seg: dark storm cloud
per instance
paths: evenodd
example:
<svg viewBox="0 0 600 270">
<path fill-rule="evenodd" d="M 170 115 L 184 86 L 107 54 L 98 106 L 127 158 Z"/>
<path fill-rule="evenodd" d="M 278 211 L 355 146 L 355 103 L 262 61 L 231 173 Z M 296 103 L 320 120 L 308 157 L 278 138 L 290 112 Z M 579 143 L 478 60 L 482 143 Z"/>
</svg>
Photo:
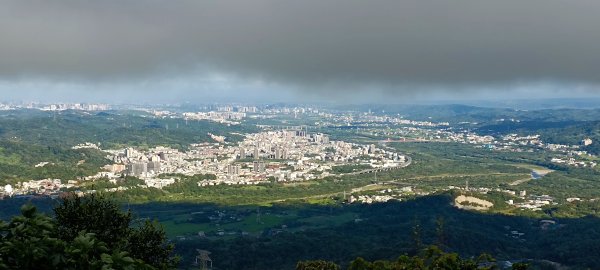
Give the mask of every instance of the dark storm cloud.
<svg viewBox="0 0 600 270">
<path fill-rule="evenodd" d="M 104 80 L 146 78 L 163 74 L 218 72 L 244 78 L 253 78 L 293 85 L 326 85 L 347 82 L 393 86 L 399 84 L 480 84 L 519 81 L 553 80 L 598 83 L 600 66 L 600 15 L 600 0 L 492 0 L 488 1 L 474 0 L 252 0 L 198 0 L 192 1 L 170 0 L 35 1 L 29 0 L 3 0 L 0 12 L 0 79 L 11 80 L 26 78 Z"/>
</svg>

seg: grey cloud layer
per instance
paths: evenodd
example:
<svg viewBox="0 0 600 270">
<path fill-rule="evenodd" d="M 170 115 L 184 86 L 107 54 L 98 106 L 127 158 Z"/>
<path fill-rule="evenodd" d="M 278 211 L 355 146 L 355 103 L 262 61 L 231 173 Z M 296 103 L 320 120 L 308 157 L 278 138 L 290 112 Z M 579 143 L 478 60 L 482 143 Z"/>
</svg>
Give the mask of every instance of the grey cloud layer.
<svg viewBox="0 0 600 270">
<path fill-rule="evenodd" d="M 121 0 L 83 1 L 9 0 L 3 2 L 0 11 L 0 79 L 39 77 L 53 79 L 77 78 L 88 79 L 141 78 L 158 74 L 194 70 L 226 73 L 277 82 L 294 84 L 333 83 L 342 81 L 389 84 L 498 83 L 523 80 L 559 80 L 598 83 L 600 66 L 600 15 L 600 0 L 492 0 L 488 1 L 474 0 L 251 0 L 141 1 Z"/>
</svg>

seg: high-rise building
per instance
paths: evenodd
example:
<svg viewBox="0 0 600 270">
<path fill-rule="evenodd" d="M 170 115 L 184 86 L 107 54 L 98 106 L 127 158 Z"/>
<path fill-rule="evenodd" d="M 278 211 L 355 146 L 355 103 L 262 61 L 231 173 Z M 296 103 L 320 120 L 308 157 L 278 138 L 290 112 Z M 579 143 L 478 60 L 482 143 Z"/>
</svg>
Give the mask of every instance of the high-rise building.
<svg viewBox="0 0 600 270">
<path fill-rule="evenodd" d="M 306 131 L 302 130 L 298 130 L 300 131 L 296 131 L 296 136 L 301 137 L 306 137 L 307 133 L 306 135 Z"/>
<path fill-rule="evenodd" d="M 127 165 L 127 174 L 131 176 L 141 176 L 147 172 L 148 170 L 147 163 L 145 162 L 134 162 Z"/>
<path fill-rule="evenodd" d="M 130 148 L 126 148 L 125 151 L 125 156 L 128 158 L 132 157 L 134 154 L 134 149 Z"/>
<path fill-rule="evenodd" d="M 253 155 L 254 160 L 255 159 L 259 159 L 259 156 L 260 152 L 258 148 L 259 147 L 255 147 Z"/>
<path fill-rule="evenodd" d="M 260 162 L 259 165 L 259 171 L 260 173 L 264 173 L 266 171 L 266 167 L 264 162 Z"/>
<path fill-rule="evenodd" d="M 227 170 L 228 174 L 232 176 L 236 176 L 240 174 L 241 167 L 238 165 L 229 164 Z"/>
<path fill-rule="evenodd" d="M 163 152 L 162 151 L 159 155 L 160 159 L 164 161 L 168 161 L 169 155 L 167 153 Z"/>
<path fill-rule="evenodd" d="M 152 172 L 156 173 L 160 171 L 160 165 L 161 165 L 159 161 L 152 161 L 148 163 L 147 164 L 147 171 L 154 171 Z"/>
<path fill-rule="evenodd" d="M 253 170 L 254 172 L 263 173 L 265 172 L 265 163 L 261 161 L 254 161 L 253 164 Z"/>
<path fill-rule="evenodd" d="M 369 154 L 373 154 L 374 153 L 376 148 L 374 144 L 370 144 L 372 145 L 369 145 L 368 152 Z"/>
<path fill-rule="evenodd" d="M 322 142 L 322 144 L 329 144 L 330 141 L 329 136 L 325 135 L 323 135 Z"/>
</svg>

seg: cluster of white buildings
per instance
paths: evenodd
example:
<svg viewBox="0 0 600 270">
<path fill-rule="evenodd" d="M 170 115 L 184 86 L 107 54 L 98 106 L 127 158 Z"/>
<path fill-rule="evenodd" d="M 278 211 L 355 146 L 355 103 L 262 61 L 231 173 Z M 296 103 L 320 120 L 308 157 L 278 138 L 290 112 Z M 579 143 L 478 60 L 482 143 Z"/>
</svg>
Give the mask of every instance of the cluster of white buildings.
<svg viewBox="0 0 600 270">
<path fill-rule="evenodd" d="M 518 208 L 531 210 L 534 211 L 541 211 L 543 206 L 552 205 L 556 205 L 555 199 L 548 195 L 527 195 L 527 191 L 525 190 L 516 191 L 512 190 L 495 188 L 471 188 L 467 187 L 461 188 L 462 187 L 449 186 L 448 189 L 455 189 L 464 190 L 472 192 L 478 192 L 482 194 L 486 194 L 492 191 L 501 192 L 520 198 L 523 202 L 516 203 L 513 198 L 506 201 L 507 204 Z"/>
<path fill-rule="evenodd" d="M 534 211 L 541 211 L 543 206 L 551 205 L 555 205 L 558 203 L 554 202 L 554 198 L 548 195 L 542 195 L 538 196 L 534 195 L 532 195 L 527 198 L 525 202 L 520 203 L 516 203 L 513 205 L 519 208 L 526 209 L 528 209 Z M 523 198 L 526 196 L 522 196 Z"/>
<path fill-rule="evenodd" d="M 447 123 L 438 123 L 414 121 L 387 116 L 380 116 L 369 114 L 362 114 L 358 116 L 351 114 L 345 115 L 336 115 L 331 118 L 335 120 L 337 124 L 343 123 L 360 126 L 359 130 L 364 129 L 363 133 L 369 135 L 401 139 L 387 139 L 390 141 L 428 141 L 453 142 L 476 145 L 476 147 L 499 151 L 518 152 L 548 151 L 556 154 L 550 161 L 556 164 L 562 164 L 577 167 L 594 167 L 598 164 L 590 158 L 590 154 L 581 148 L 594 143 L 592 139 L 588 138 L 583 139 L 579 144 L 575 145 L 552 144 L 543 142 L 540 135 L 527 135 L 509 134 L 504 136 L 498 137 L 487 135 L 479 135 L 469 130 L 458 128 L 447 127 Z M 389 124 L 402 124 L 411 126 L 397 127 L 390 128 Z M 512 118 L 505 121 L 517 121 Z M 433 129 L 428 127 L 439 127 Z M 381 123 L 380 127 L 376 123 Z"/>
<path fill-rule="evenodd" d="M 358 203 L 367 204 L 387 202 L 391 200 L 395 200 L 399 201 L 403 200 L 401 198 L 407 194 L 414 194 L 413 187 L 408 186 L 398 189 L 393 189 L 389 188 L 378 191 L 379 194 L 373 194 L 369 195 L 365 194 L 361 195 L 360 194 L 354 195 L 354 194 L 349 197 L 347 201 L 349 203 Z"/>
<path fill-rule="evenodd" d="M 107 173 L 102 172 L 98 175 L 101 177 L 119 176 L 123 174 L 136 177 L 147 178 L 158 175 L 163 171 L 162 166 L 169 164 L 169 161 L 174 161 L 178 158 L 177 156 L 178 150 L 164 147 L 157 147 L 145 152 L 137 150 L 133 148 L 128 148 L 120 150 L 107 150 L 105 151 L 111 154 L 107 157 L 112 160 L 114 163 L 105 167 Z"/>
<path fill-rule="evenodd" d="M 97 144 L 86 142 L 87 143 L 82 143 L 74 146 L 71 148 L 75 150 L 80 149 L 93 149 L 100 150 L 99 146 Z"/>
<path fill-rule="evenodd" d="M 246 117 L 246 112 L 218 111 L 212 111 L 208 112 L 189 112 L 183 113 L 183 118 L 187 120 L 206 120 L 225 124 L 234 125 L 240 124 L 241 120 Z"/>
<path fill-rule="evenodd" d="M 20 182 L 14 185 L 8 184 L 0 188 L 0 198 L 6 196 L 13 196 L 33 194 L 50 195 L 57 195 L 62 188 L 68 188 L 76 186 L 78 182 L 74 180 L 70 180 L 66 183 L 62 183 L 61 179 L 44 179 L 40 180 L 31 180 L 23 182 Z"/>
<path fill-rule="evenodd" d="M 551 159 L 552 164 L 553 163 L 560 164 L 577 167 L 588 167 L 593 168 L 597 166 L 597 163 L 593 161 L 577 160 L 573 157 L 558 158 L 556 157 Z"/>
<path fill-rule="evenodd" d="M 558 155 L 549 160 L 553 163 L 577 167 L 594 167 L 598 164 L 593 160 L 589 160 L 590 155 L 585 151 L 581 150 L 581 146 L 589 146 L 594 142 L 590 139 L 586 139 L 582 140 L 580 145 L 569 145 L 545 143 L 541 140 L 540 135 L 536 135 L 520 136 L 516 134 L 509 134 L 497 139 L 491 136 L 481 136 L 471 133 L 455 133 L 447 131 L 438 131 L 443 136 L 437 136 L 437 138 L 447 138 L 452 141 L 464 143 L 477 144 L 482 147 L 500 151 L 521 152 L 532 152 L 538 150 L 549 151 Z"/>
<path fill-rule="evenodd" d="M 107 104 L 83 103 L 67 103 L 45 104 L 35 103 L 30 103 L 22 104 L 4 103 L 0 103 L 0 110 L 6 110 L 29 109 L 36 109 L 46 111 L 61 111 L 68 110 L 91 111 L 103 111 L 110 110 L 111 106 Z"/>
<path fill-rule="evenodd" d="M 103 111 L 110 110 L 110 106 L 107 104 L 93 104 L 73 103 L 65 103 L 61 104 L 52 104 L 41 107 L 39 109 L 47 111 L 58 111 L 71 110 L 92 111 Z"/>
<path fill-rule="evenodd" d="M 545 143 L 540 139 L 540 135 L 520 136 L 516 134 L 513 134 L 502 137 L 503 141 L 500 143 L 504 147 L 496 149 L 509 149 L 523 151 L 528 148 L 530 152 L 534 149 L 540 149 L 549 151 L 558 155 L 550 159 L 552 163 L 578 167 L 595 167 L 597 163 L 588 159 L 590 156 L 586 151 L 580 150 L 581 146 L 590 146 L 593 142 L 591 139 L 587 138 L 581 141 L 580 145 L 569 145 Z"/>
<path fill-rule="evenodd" d="M 337 165 L 356 164 L 369 164 L 373 167 L 392 167 L 401 165 L 405 160 L 404 156 L 378 149 L 373 145 L 365 146 L 339 141 L 331 141 L 327 135 L 318 133 L 310 134 L 303 130 L 285 130 L 281 131 L 269 131 L 246 135 L 245 139 L 236 146 L 232 147 L 222 147 L 215 152 L 214 147 L 204 146 L 202 152 L 209 155 L 202 160 L 195 161 L 205 170 L 217 175 L 217 180 L 206 180 L 200 183 L 201 186 L 220 184 L 253 184 L 273 180 L 282 182 L 287 181 L 302 181 L 325 177 L 332 174 L 331 169 Z M 211 158 L 210 154 L 222 156 L 222 160 Z"/>
<path fill-rule="evenodd" d="M 14 190 L 12 186 L 13 185 L 7 184 L 3 186 L 0 186 L 0 198 L 2 198 L 6 196 L 13 196 L 14 194 Z"/>
<path fill-rule="evenodd" d="M 364 113 L 354 114 L 350 113 L 346 114 L 324 114 L 320 115 L 334 123 L 330 123 L 324 122 L 319 125 L 340 126 L 354 126 L 387 127 L 391 125 L 402 125 L 420 127 L 445 127 L 450 126 L 448 122 L 417 121 L 406 119 L 400 116 L 381 115 L 377 115 L 370 113 Z"/>
<path fill-rule="evenodd" d="M 254 106 L 240 106 L 224 105 L 220 105 L 215 107 L 216 111 L 221 112 L 230 112 L 249 113 L 256 113 L 258 112 L 258 108 Z"/>
<path fill-rule="evenodd" d="M 449 126 L 449 122 L 440 122 L 422 121 L 418 121 L 406 119 L 399 117 L 384 115 L 377 115 L 365 113 L 366 114 L 361 114 L 356 117 L 348 119 L 349 120 L 357 122 L 374 123 L 382 123 L 388 125 L 392 124 L 393 125 L 404 125 L 426 127 L 442 127 Z"/>
<path fill-rule="evenodd" d="M 163 179 L 160 174 L 181 174 L 185 175 L 208 174 L 216 175 L 216 179 L 199 181 L 198 186 L 207 186 L 224 184 L 231 185 L 246 185 L 274 181 L 282 182 L 311 180 L 333 175 L 332 168 L 341 165 L 367 165 L 371 168 L 392 168 L 402 166 L 406 160 L 405 156 L 378 148 L 374 145 L 361 145 L 339 141 L 331 141 L 327 135 L 319 133 L 310 134 L 304 130 L 282 130 L 248 134 L 245 139 L 236 145 L 213 143 L 192 144 L 187 151 L 159 147 L 144 151 L 129 148 L 118 150 L 107 150 L 114 164 L 106 166 L 106 171 L 86 179 L 90 180 L 104 178 L 117 179 L 124 175 L 134 176 L 144 180 L 147 186 L 161 188 L 174 183 L 176 179 Z"/>
<path fill-rule="evenodd" d="M 351 196 L 348 201 L 350 203 L 361 203 L 365 204 L 380 203 L 387 202 L 391 200 L 396 200 L 396 198 L 390 195 L 360 195 L 356 197 L 352 196 Z"/>
<path fill-rule="evenodd" d="M 477 192 L 482 194 L 486 194 L 492 191 L 505 193 L 519 198 L 523 202 L 515 202 L 514 199 L 510 199 L 506 202 L 508 205 L 523 209 L 526 209 L 534 211 L 541 211 L 543 206 L 552 205 L 557 205 L 554 198 L 548 195 L 527 195 L 527 191 L 525 190 L 516 191 L 512 190 L 496 188 L 486 188 L 482 187 L 476 188 L 467 186 L 463 187 L 449 186 L 448 189 L 453 190 L 461 190 L 471 192 Z M 571 202 L 580 199 L 578 198 L 570 198 L 566 201 Z"/>
</svg>

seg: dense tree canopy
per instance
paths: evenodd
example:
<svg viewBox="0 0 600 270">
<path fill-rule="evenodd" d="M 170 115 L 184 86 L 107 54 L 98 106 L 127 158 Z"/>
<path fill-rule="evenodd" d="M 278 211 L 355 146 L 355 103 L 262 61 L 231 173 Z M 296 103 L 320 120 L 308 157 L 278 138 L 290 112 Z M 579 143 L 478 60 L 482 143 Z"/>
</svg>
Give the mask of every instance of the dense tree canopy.
<svg viewBox="0 0 600 270">
<path fill-rule="evenodd" d="M 457 253 L 447 253 L 435 246 L 430 246 L 422 251 L 419 255 L 411 257 L 404 255 L 400 256 L 397 260 L 393 261 L 380 260 L 371 262 L 359 257 L 350 263 L 348 270 L 431 270 L 435 269 L 454 270 L 485 270 L 498 269 L 491 256 L 483 254 L 474 260 L 461 258 Z M 332 262 L 320 261 L 304 261 L 297 264 L 296 270 L 338 270 L 342 268 Z M 512 269 L 519 270 L 524 270 L 529 267 L 525 264 L 520 263 L 512 265 Z"/>
<path fill-rule="evenodd" d="M 39 213 L 33 205 L 26 205 L 21 208 L 21 215 L 13 217 L 9 223 L 0 222 L 0 269 L 172 269 L 176 267 L 178 259 L 172 255 L 173 245 L 169 244 L 161 227 L 154 223 L 146 221 L 141 224 L 134 223 L 129 212 L 123 213 L 117 204 L 100 195 L 91 195 L 84 197 L 69 196 L 63 199 L 59 205 L 54 208 L 55 218 Z"/>
</svg>

